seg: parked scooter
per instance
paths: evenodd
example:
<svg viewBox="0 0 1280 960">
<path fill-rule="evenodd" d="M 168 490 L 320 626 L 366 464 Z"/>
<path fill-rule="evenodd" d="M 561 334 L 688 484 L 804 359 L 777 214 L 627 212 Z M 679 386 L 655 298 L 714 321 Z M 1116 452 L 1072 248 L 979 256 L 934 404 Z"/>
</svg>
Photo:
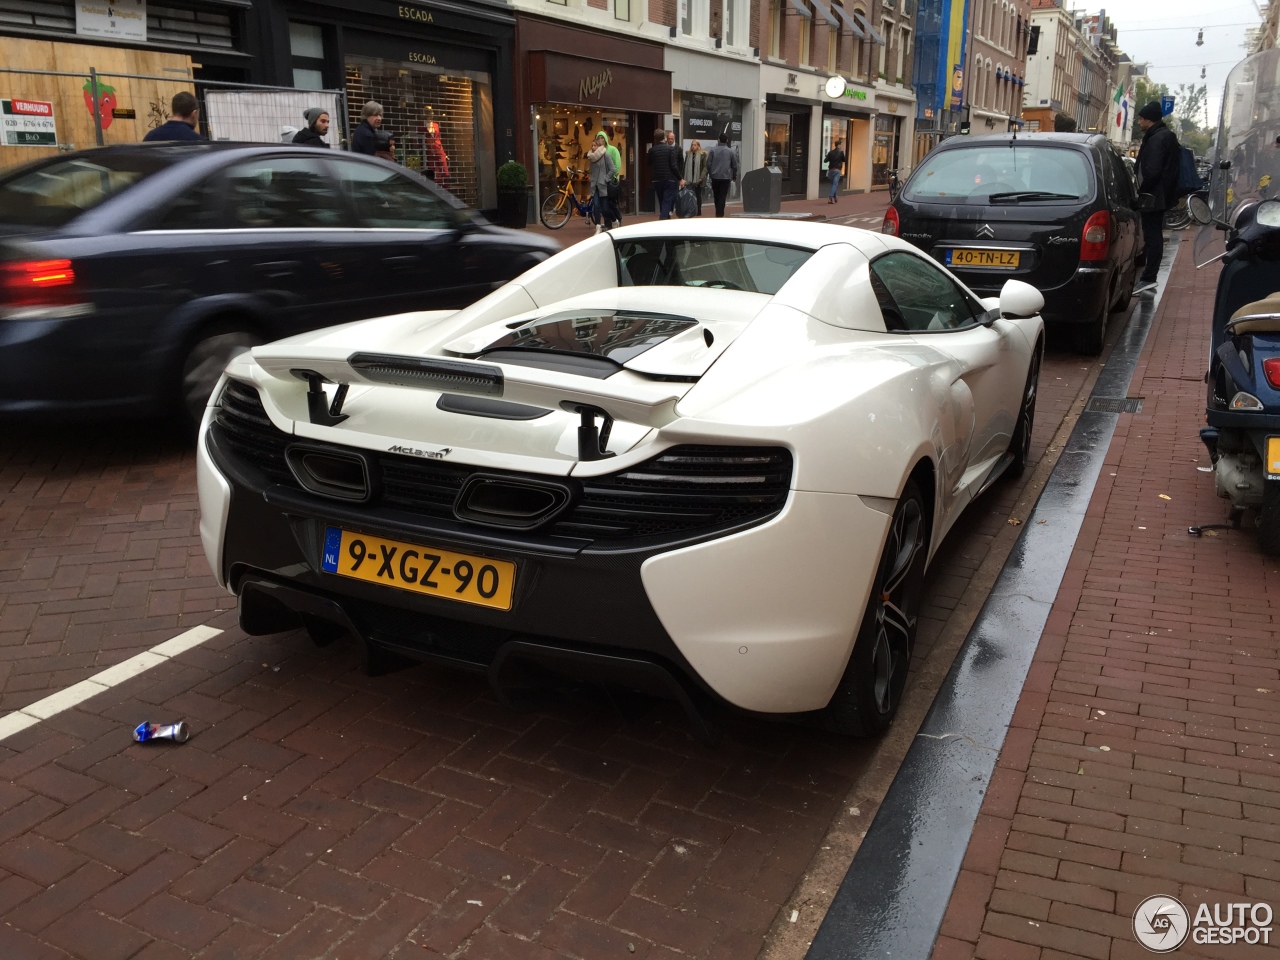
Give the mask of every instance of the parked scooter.
<svg viewBox="0 0 1280 960">
<path fill-rule="evenodd" d="M 1212 459 L 1217 493 L 1232 503 L 1230 522 L 1237 527 L 1248 509 L 1255 510 L 1260 545 L 1265 554 L 1280 555 L 1280 199 L 1274 199 L 1280 177 L 1280 51 L 1269 50 L 1245 59 L 1233 69 L 1227 81 L 1213 180 L 1208 195 L 1193 195 L 1187 206 L 1193 218 L 1204 226 L 1196 243 L 1197 267 L 1222 261 L 1215 299 L 1207 385 L 1207 425 L 1200 433 Z M 1226 232 L 1226 250 L 1216 256 L 1207 256 L 1218 230 Z"/>
</svg>

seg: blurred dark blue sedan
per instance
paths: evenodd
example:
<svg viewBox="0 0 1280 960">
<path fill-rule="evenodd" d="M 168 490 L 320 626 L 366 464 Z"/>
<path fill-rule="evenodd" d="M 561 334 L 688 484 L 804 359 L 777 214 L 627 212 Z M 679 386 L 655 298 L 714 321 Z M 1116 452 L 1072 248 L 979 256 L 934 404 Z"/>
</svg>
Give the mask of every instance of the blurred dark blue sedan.
<svg viewBox="0 0 1280 960">
<path fill-rule="evenodd" d="M 323 326 L 394 313 L 463 307 L 554 253 L 558 245 L 544 238 L 493 226 L 427 180 L 383 160 L 312 148 L 203 144 L 116 145 L 42 160 L 0 175 L 0 415 L 116 416 L 178 413 L 197 423 L 207 397 L 230 357 L 247 347 Z"/>
</svg>

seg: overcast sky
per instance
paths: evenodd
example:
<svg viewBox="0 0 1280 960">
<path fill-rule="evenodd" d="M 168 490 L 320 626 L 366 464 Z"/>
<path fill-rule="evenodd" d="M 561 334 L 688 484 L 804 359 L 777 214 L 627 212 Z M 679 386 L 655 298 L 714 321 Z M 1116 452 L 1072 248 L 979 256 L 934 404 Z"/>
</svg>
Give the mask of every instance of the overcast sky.
<svg viewBox="0 0 1280 960">
<path fill-rule="evenodd" d="M 1248 26 L 1260 24 L 1261 18 L 1252 0 L 1093 0 L 1092 4 L 1078 0 L 1067 0 L 1067 6 L 1087 14 L 1103 9 L 1117 27 L 1119 47 L 1135 61 L 1150 63 L 1149 75 L 1154 82 L 1166 84 L 1174 93 L 1179 83 L 1207 83 L 1212 126 L 1216 126 L 1225 79 L 1232 66 L 1246 55 L 1242 46 Z M 1204 45 L 1198 48 L 1195 43 L 1199 28 L 1204 28 Z M 1200 79 L 1202 65 L 1206 71 L 1206 79 Z"/>
</svg>

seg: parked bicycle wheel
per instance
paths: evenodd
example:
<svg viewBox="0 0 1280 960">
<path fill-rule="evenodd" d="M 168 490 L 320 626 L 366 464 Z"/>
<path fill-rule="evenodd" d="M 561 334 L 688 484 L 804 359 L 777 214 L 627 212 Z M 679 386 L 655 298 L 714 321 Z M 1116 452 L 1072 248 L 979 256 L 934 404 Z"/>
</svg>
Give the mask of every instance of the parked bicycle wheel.
<svg viewBox="0 0 1280 960">
<path fill-rule="evenodd" d="M 1185 197 L 1177 205 L 1164 212 L 1164 227 L 1171 229 L 1181 229 L 1190 225 L 1191 219 Z"/>
<path fill-rule="evenodd" d="M 551 194 L 544 198 L 541 206 L 540 215 L 541 222 L 549 229 L 559 229 L 567 223 L 572 213 L 569 197 L 562 191 Z"/>
</svg>

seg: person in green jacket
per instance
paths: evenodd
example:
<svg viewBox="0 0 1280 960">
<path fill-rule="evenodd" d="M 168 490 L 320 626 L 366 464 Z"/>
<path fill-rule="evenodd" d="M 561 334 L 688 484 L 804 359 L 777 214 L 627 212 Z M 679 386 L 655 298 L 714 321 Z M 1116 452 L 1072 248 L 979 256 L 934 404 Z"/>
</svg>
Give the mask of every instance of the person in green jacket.
<svg viewBox="0 0 1280 960">
<path fill-rule="evenodd" d="M 609 192 L 608 202 L 611 207 L 609 220 L 621 227 L 622 219 L 619 202 L 620 190 L 620 179 L 622 171 L 622 160 L 620 152 L 612 143 L 608 131 L 602 126 L 600 133 L 606 139 L 606 151 L 613 164 L 614 173 L 611 188 Z"/>
</svg>

